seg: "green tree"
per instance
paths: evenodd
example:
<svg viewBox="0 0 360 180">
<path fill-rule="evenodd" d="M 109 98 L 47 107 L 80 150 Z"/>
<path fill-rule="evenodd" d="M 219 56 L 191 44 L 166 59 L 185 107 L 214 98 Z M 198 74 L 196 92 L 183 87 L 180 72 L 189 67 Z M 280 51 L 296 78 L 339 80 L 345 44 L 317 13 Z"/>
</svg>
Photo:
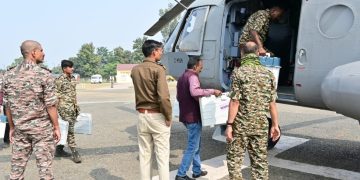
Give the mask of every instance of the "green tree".
<svg viewBox="0 0 360 180">
<path fill-rule="evenodd" d="M 7 69 L 13 67 L 14 67 L 21 63 L 24 59 L 23 57 L 21 57 L 14 59 L 14 60 L 11 65 L 7 66 Z M 45 63 L 41 63 L 40 66 L 47 68 L 48 68 L 48 65 Z"/>
<path fill-rule="evenodd" d="M 73 59 L 74 65 L 75 68 L 82 78 L 83 77 L 89 77 L 94 74 L 98 74 L 100 71 L 99 66 L 101 61 L 101 57 L 95 53 L 95 49 L 96 49 L 93 43 L 85 43 L 87 44 L 83 44 L 77 55 L 77 57 Z"/>
<path fill-rule="evenodd" d="M 105 47 L 100 47 L 98 48 L 97 49 L 96 53 L 99 57 L 100 55 L 101 60 L 102 61 L 100 61 L 102 65 L 108 63 L 109 61 L 112 57 L 112 52 L 111 52 Z"/>
<path fill-rule="evenodd" d="M 161 33 L 163 38 L 163 42 L 167 42 L 166 41 L 170 35 L 173 30 L 174 30 L 180 19 L 180 16 L 178 16 L 175 18 L 161 30 Z M 160 17 L 164 15 L 167 12 L 172 9 L 174 5 L 171 3 L 169 3 L 168 6 L 168 8 L 162 9 L 159 10 L 159 15 Z"/>
<path fill-rule="evenodd" d="M 108 79 L 110 75 L 111 76 L 115 76 L 117 72 L 116 71 L 117 64 L 121 63 L 122 51 L 124 50 L 120 47 L 116 48 L 112 51 L 107 50 L 107 48 L 103 47 L 101 47 L 97 49 L 97 55 L 100 56 L 101 60 L 101 68 L 99 73 L 106 79 Z"/>
<path fill-rule="evenodd" d="M 137 38 L 137 39 L 133 41 L 133 46 L 132 59 L 131 63 L 135 63 L 134 64 L 142 62 L 144 58 L 144 56 L 142 52 L 142 46 L 143 44 L 148 38 L 144 36 L 145 37 L 140 38 Z"/>
<path fill-rule="evenodd" d="M 14 60 L 11 65 L 7 66 L 7 68 L 13 67 L 21 63 L 24 59 L 23 57 L 21 57 L 14 59 Z"/>
<path fill-rule="evenodd" d="M 53 74 L 62 74 L 63 72 L 61 66 L 56 66 L 51 69 L 51 70 Z"/>
</svg>

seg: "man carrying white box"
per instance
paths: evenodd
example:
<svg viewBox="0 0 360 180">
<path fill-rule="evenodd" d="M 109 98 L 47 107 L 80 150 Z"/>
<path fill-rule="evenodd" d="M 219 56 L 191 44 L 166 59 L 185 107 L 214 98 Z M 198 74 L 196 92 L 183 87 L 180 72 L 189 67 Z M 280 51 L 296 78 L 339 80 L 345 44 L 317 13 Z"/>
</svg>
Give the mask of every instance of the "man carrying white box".
<svg viewBox="0 0 360 180">
<path fill-rule="evenodd" d="M 187 68 L 180 78 L 178 79 L 177 86 L 177 99 L 179 103 L 179 108 L 180 112 L 179 119 L 186 127 L 188 132 L 188 141 L 186 150 L 184 151 L 184 155 L 176 176 L 175 180 L 192 180 L 193 178 L 197 178 L 201 176 L 205 176 L 207 172 L 201 170 L 200 149 L 200 143 L 202 127 L 201 120 L 199 101 L 199 97 L 207 96 L 211 95 L 220 96 L 222 92 L 218 90 L 214 89 L 203 89 L 200 87 L 199 74 L 203 67 L 203 62 L 200 57 L 194 56 L 190 56 L 188 61 Z M 186 174 L 191 164 L 193 161 L 193 167 L 192 169 L 193 173 L 192 178 L 188 177 Z"/>
</svg>

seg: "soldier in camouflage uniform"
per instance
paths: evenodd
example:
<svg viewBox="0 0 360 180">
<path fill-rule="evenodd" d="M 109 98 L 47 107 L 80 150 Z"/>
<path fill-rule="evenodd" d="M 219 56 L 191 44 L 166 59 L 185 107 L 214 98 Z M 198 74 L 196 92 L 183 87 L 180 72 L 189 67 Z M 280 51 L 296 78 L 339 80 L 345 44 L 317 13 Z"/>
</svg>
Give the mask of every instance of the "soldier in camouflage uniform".
<svg viewBox="0 0 360 180">
<path fill-rule="evenodd" d="M 268 179 L 267 147 L 268 135 L 268 125 L 267 114 L 269 110 L 272 118 L 272 126 L 270 132 L 273 142 L 280 137 L 280 131 L 278 127 L 278 116 L 275 101 L 276 97 L 275 80 L 274 75 L 268 70 L 260 64 L 258 56 L 258 50 L 257 45 L 253 42 L 247 42 L 241 52 L 243 56 L 242 61 L 242 65 L 232 73 L 232 84 L 231 91 L 229 95 L 231 99 L 229 106 L 229 117 L 225 133 L 227 138 L 227 162 L 230 179 L 238 180 L 242 180 L 241 167 L 244 157 L 245 150 L 247 149 L 249 153 L 251 162 L 251 173 L 252 179 Z"/>
<path fill-rule="evenodd" d="M 272 8 L 264 10 L 260 10 L 251 15 L 247 21 L 243 29 L 243 31 L 239 40 L 239 44 L 241 49 L 245 44 L 245 43 L 251 41 L 255 42 L 258 45 L 259 49 L 259 53 L 264 56 L 266 52 L 270 52 L 268 50 L 267 51 L 263 45 L 264 41 L 265 43 L 266 38 L 269 28 L 270 21 L 274 21 L 279 19 L 282 15 L 284 11 L 285 7 L 278 5 L 274 5 Z"/>
<path fill-rule="evenodd" d="M 69 122 L 69 127 L 68 132 L 67 141 L 72 153 L 74 163 L 81 163 L 81 159 L 80 155 L 76 149 L 75 137 L 74 132 L 74 127 L 76 119 L 79 114 L 80 110 L 79 106 L 77 105 L 76 92 L 76 79 L 72 74 L 74 70 L 73 67 L 73 62 L 68 60 L 64 60 L 60 63 L 63 71 L 63 74 L 57 78 L 55 82 L 56 84 L 56 93 L 58 97 L 59 102 L 58 103 L 58 110 L 59 114 L 63 120 Z M 64 146 L 59 144 L 56 149 L 55 157 L 67 157 L 71 155 L 63 150 Z"/>
<path fill-rule="evenodd" d="M 28 40 L 22 43 L 21 48 L 21 52 L 24 58 L 23 62 L 12 68 L 5 73 L 0 87 L 4 93 L 4 102 L 6 106 L 6 114 L 8 118 L 10 127 L 9 137 L 12 144 L 12 154 L 10 178 L 15 180 L 24 179 L 24 173 L 27 162 L 32 152 L 34 152 L 39 172 L 40 179 L 45 180 L 54 179 L 52 167 L 52 162 L 56 143 L 60 140 L 60 132 L 58 123 L 56 105 L 57 99 L 55 93 L 55 87 L 54 80 L 49 70 L 38 66 L 44 59 L 44 53 L 40 44 L 36 41 Z"/>
</svg>

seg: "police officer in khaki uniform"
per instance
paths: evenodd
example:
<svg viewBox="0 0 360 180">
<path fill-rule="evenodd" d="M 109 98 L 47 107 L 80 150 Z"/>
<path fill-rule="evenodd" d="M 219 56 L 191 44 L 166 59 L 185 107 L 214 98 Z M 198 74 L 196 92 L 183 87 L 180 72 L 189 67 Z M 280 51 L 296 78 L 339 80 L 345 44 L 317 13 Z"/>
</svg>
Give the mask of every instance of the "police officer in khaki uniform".
<svg viewBox="0 0 360 180">
<path fill-rule="evenodd" d="M 76 90 L 76 78 L 72 75 L 74 70 L 73 66 L 73 62 L 68 60 L 62 60 L 61 65 L 63 72 L 63 74 L 58 77 L 55 81 L 56 87 L 56 94 L 58 98 L 58 110 L 59 114 L 63 120 L 68 122 L 69 126 L 67 140 L 69 146 L 72 153 L 73 162 L 77 163 L 81 163 L 81 157 L 79 153 L 76 148 L 74 127 L 77 117 L 80 113 L 80 109 L 77 103 Z M 57 157 L 68 157 L 72 155 L 63 150 L 64 145 L 57 145 L 55 155 Z"/>
<path fill-rule="evenodd" d="M 285 10 L 284 6 L 280 4 L 274 4 L 270 9 L 262 10 L 257 11 L 248 18 L 247 22 L 244 27 L 239 42 L 240 48 L 242 48 L 248 41 L 252 41 L 256 43 L 259 48 L 259 53 L 260 55 L 264 55 L 268 52 L 263 45 L 263 44 L 266 40 L 266 37 L 268 33 L 270 21 L 274 21 L 280 19 Z"/>
<path fill-rule="evenodd" d="M 6 114 L 9 120 L 10 130 L 9 136 L 12 144 L 12 154 L 10 180 L 24 179 L 24 173 L 27 162 L 32 152 L 34 153 L 39 171 L 40 178 L 45 180 L 54 179 L 52 167 L 55 145 L 60 139 L 60 133 L 57 116 L 55 88 L 54 80 L 49 70 L 43 68 L 38 64 L 43 62 L 44 58 L 44 53 L 42 47 L 38 42 L 31 40 L 27 40 L 22 43 L 21 48 L 21 52 L 24 58 L 23 62 L 11 69 L 5 72 L 1 86 L 4 93 L 4 102 L 6 106 Z"/>
<path fill-rule="evenodd" d="M 261 179 L 268 180 L 268 175 L 267 148 L 269 123 L 268 125 L 267 114 L 270 113 L 272 120 L 272 124 L 270 132 L 273 141 L 277 140 L 280 136 L 280 132 L 278 124 L 278 115 L 275 101 L 276 99 L 275 78 L 271 71 L 261 65 L 258 56 L 258 46 L 253 42 L 247 42 L 241 52 L 242 53 L 241 66 L 232 73 L 232 84 L 230 94 L 229 112 L 227 126 L 225 133 L 227 141 L 227 162 L 230 180 L 242 180 L 241 167 L 244 157 L 245 151 L 248 150 L 251 162 L 251 173 L 252 179 Z"/>
<path fill-rule="evenodd" d="M 136 109 L 139 113 L 138 117 L 139 119 L 137 128 L 138 132 L 139 153 L 141 180 L 147 180 L 151 179 L 152 163 L 152 154 L 155 153 L 158 166 L 159 176 L 160 180 L 169 180 L 169 169 L 170 131 L 172 112 L 170 100 L 170 96 L 166 79 L 166 74 L 165 69 L 162 65 L 158 64 L 163 54 L 163 47 L 162 43 L 152 40 L 146 40 L 142 46 L 142 51 L 145 57 L 144 62 L 132 68 L 131 75 L 135 91 Z"/>
</svg>

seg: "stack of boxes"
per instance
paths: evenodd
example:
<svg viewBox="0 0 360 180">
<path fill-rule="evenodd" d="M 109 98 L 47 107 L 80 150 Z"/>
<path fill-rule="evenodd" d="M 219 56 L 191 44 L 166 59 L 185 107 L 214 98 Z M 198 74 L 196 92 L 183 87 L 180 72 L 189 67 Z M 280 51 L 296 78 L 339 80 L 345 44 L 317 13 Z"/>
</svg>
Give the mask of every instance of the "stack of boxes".
<svg viewBox="0 0 360 180">
<path fill-rule="evenodd" d="M 276 89 L 277 87 L 279 77 L 280 67 L 281 69 L 280 62 L 280 58 L 278 57 L 261 56 L 260 56 L 260 63 L 263 65 L 274 74 L 276 81 Z"/>
</svg>

